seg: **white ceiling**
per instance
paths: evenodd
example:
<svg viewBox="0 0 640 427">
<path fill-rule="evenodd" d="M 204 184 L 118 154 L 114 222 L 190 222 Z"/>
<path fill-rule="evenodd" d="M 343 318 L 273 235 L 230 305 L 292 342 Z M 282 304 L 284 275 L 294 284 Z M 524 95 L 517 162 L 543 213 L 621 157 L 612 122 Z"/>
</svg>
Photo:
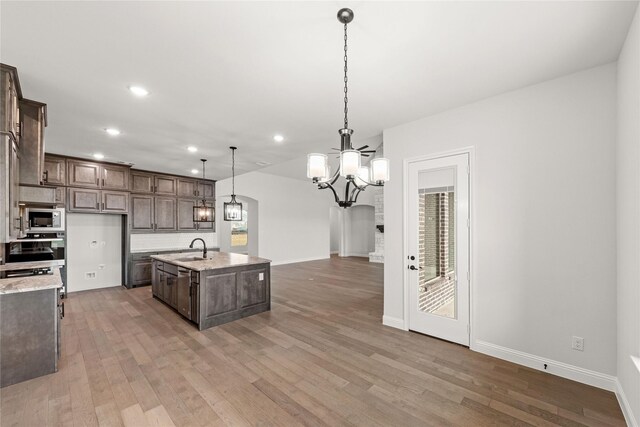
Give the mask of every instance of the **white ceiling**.
<svg viewBox="0 0 640 427">
<path fill-rule="evenodd" d="M 139 168 L 186 174 L 204 157 L 209 158 L 208 177 L 219 179 L 230 175 L 229 145 L 237 145 L 238 172 L 258 169 L 257 160 L 276 164 L 294 159 L 312 151 L 326 151 L 339 143 L 337 130 L 342 125 L 342 29 L 335 16 L 339 7 L 350 6 L 356 15 L 349 27 L 350 126 L 355 129 L 354 143 L 379 135 L 383 129 L 510 90 L 616 60 L 638 2 L 186 2 L 0 2 L 1 28 L 0 61 L 18 67 L 24 96 L 48 103 L 47 151 L 84 157 L 98 151 L 106 155 L 105 160 L 133 162 Z M 145 99 L 134 98 L 126 88 L 134 82 L 146 86 L 152 93 Z M 109 137 L 102 129 L 113 126 L 123 131 L 119 137 Z M 277 146 L 271 136 L 281 132 L 287 139 Z M 199 146 L 200 152 L 194 154 L 186 152 L 186 145 Z"/>
</svg>

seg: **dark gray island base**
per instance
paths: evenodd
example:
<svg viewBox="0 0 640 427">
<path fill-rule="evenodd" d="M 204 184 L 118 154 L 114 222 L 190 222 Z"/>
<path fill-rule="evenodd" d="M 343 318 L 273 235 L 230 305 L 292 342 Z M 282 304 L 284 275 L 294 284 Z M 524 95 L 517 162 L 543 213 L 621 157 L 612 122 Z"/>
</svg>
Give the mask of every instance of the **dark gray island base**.
<svg viewBox="0 0 640 427">
<path fill-rule="evenodd" d="M 153 296 L 175 309 L 183 316 L 197 325 L 202 330 L 255 314 L 270 310 L 270 260 L 245 255 L 222 252 L 210 253 L 206 259 L 202 259 L 202 252 L 194 253 L 163 254 L 153 255 L 152 280 L 152 290 Z"/>
</svg>

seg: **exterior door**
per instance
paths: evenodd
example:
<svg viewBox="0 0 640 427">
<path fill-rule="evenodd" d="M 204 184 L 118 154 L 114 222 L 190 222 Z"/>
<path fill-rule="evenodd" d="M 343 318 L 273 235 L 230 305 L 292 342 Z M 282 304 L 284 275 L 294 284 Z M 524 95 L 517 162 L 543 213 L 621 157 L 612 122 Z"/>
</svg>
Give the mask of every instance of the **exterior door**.
<svg viewBox="0 0 640 427">
<path fill-rule="evenodd" d="M 470 310 L 469 295 L 470 272 L 469 267 L 469 210 L 469 154 L 456 155 L 408 163 L 407 222 L 408 255 L 407 259 L 409 299 L 409 329 L 464 345 L 469 346 L 469 314 Z"/>
</svg>

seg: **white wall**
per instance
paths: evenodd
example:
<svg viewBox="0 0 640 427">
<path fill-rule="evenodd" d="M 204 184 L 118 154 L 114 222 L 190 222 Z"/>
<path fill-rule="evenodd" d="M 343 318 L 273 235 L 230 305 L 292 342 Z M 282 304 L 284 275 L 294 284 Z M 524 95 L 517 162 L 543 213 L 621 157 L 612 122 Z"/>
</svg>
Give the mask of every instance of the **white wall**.
<svg viewBox="0 0 640 427">
<path fill-rule="evenodd" d="M 341 220 L 340 208 L 336 206 L 332 206 L 329 211 L 330 219 L 330 253 L 334 254 L 339 252 L 340 248 L 342 228 L 341 224 Z"/>
<path fill-rule="evenodd" d="M 369 252 L 373 252 L 375 248 L 375 227 L 374 206 L 356 205 L 347 210 L 347 214 L 346 219 L 350 224 L 348 231 L 346 242 L 346 252 L 348 256 L 352 256 L 369 257 Z"/>
<path fill-rule="evenodd" d="M 236 193 L 257 200 L 259 205 L 259 256 L 270 259 L 276 264 L 327 258 L 329 257 L 330 233 L 328 210 L 333 200 L 330 191 L 319 191 L 312 183 L 286 177 L 256 172 L 252 172 L 236 177 Z M 216 187 L 216 194 L 231 194 L 231 178 L 217 182 Z"/>
<path fill-rule="evenodd" d="M 618 337 L 617 358 L 618 378 L 628 405 L 627 420 L 630 425 L 634 425 L 630 418 L 635 418 L 635 426 L 640 422 L 640 366 L 634 366 L 631 356 L 640 357 L 640 27 L 640 7 L 636 12 L 635 17 L 619 59 L 617 76 L 618 112 L 617 165 L 617 250 L 618 310 L 617 333 Z"/>
<path fill-rule="evenodd" d="M 238 253 L 246 253 L 252 256 L 258 256 L 259 250 L 259 205 L 257 201 L 253 199 L 236 195 L 236 200 L 243 204 L 243 209 L 247 214 L 247 220 L 248 242 L 247 246 L 235 247 L 231 247 L 231 221 L 224 221 L 224 203 L 230 201 L 230 195 L 224 195 L 216 194 L 216 235 L 220 251 Z"/>
<path fill-rule="evenodd" d="M 202 238 L 206 243 L 208 248 L 218 247 L 218 242 L 217 233 L 212 231 L 203 231 L 198 233 L 155 233 L 131 234 L 130 239 L 130 250 L 135 251 L 147 250 L 149 251 L 167 249 L 187 249 L 192 240 L 197 237 Z M 218 212 L 215 219 L 218 220 Z M 218 221 L 216 227 L 220 226 Z"/>
<path fill-rule="evenodd" d="M 118 215 L 68 213 L 67 218 L 67 280 L 68 292 L 87 290 L 122 285 L 122 217 Z M 88 272 L 95 273 L 95 278 L 85 278 Z"/>
<path fill-rule="evenodd" d="M 385 222 L 384 323 L 398 327 L 404 324 L 403 274 L 406 269 L 403 257 L 403 159 L 475 146 L 473 242 L 472 271 L 475 289 L 473 296 L 472 348 L 493 349 L 515 357 L 513 350 L 548 360 L 550 372 L 571 372 L 583 381 L 585 376 L 611 385 L 616 371 L 615 147 L 616 127 L 616 66 L 609 64 L 501 95 L 384 131 L 385 154 L 390 159 L 393 178 L 385 187 Z M 584 353 L 571 349 L 571 335 L 584 337 Z M 562 367 L 552 360 L 604 375 Z M 542 361 L 525 356 L 536 367 L 542 370 Z"/>
</svg>

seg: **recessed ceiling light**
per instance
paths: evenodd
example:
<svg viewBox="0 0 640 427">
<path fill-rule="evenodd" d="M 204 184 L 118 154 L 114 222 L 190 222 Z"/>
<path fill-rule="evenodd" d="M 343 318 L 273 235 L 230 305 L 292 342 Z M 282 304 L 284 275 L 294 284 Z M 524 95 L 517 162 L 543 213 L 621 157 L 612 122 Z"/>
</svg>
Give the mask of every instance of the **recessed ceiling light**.
<svg viewBox="0 0 640 427">
<path fill-rule="evenodd" d="M 273 140 L 277 143 L 282 143 L 284 141 L 284 137 L 282 135 L 278 134 L 276 134 L 275 136 L 274 134 Z"/>
<path fill-rule="evenodd" d="M 198 174 L 199 172 L 199 170 L 197 169 L 192 169 L 191 172 L 193 174 Z"/>
<path fill-rule="evenodd" d="M 139 97 L 143 97 L 148 95 L 149 91 L 143 87 L 135 85 L 131 85 L 133 86 L 129 86 L 129 90 L 135 95 Z"/>
<path fill-rule="evenodd" d="M 196 152 L 198 151 L 197 147 L 193 146 L 188 146 L 187 148 L 189 152 Z"/>
<path fill-rule="evenodd" d="M 113 136 L 117 136 L 121 134 L 120 130 L 113 128 L 108 128 L 104 129 L 109 135 Z"/>
<path fill-rule="evenodd" d="M 101 153 L 94 153 L 93 156 L 94 158 L 99 160 L 104 158 L 104 155 Z"/>
</svg>

